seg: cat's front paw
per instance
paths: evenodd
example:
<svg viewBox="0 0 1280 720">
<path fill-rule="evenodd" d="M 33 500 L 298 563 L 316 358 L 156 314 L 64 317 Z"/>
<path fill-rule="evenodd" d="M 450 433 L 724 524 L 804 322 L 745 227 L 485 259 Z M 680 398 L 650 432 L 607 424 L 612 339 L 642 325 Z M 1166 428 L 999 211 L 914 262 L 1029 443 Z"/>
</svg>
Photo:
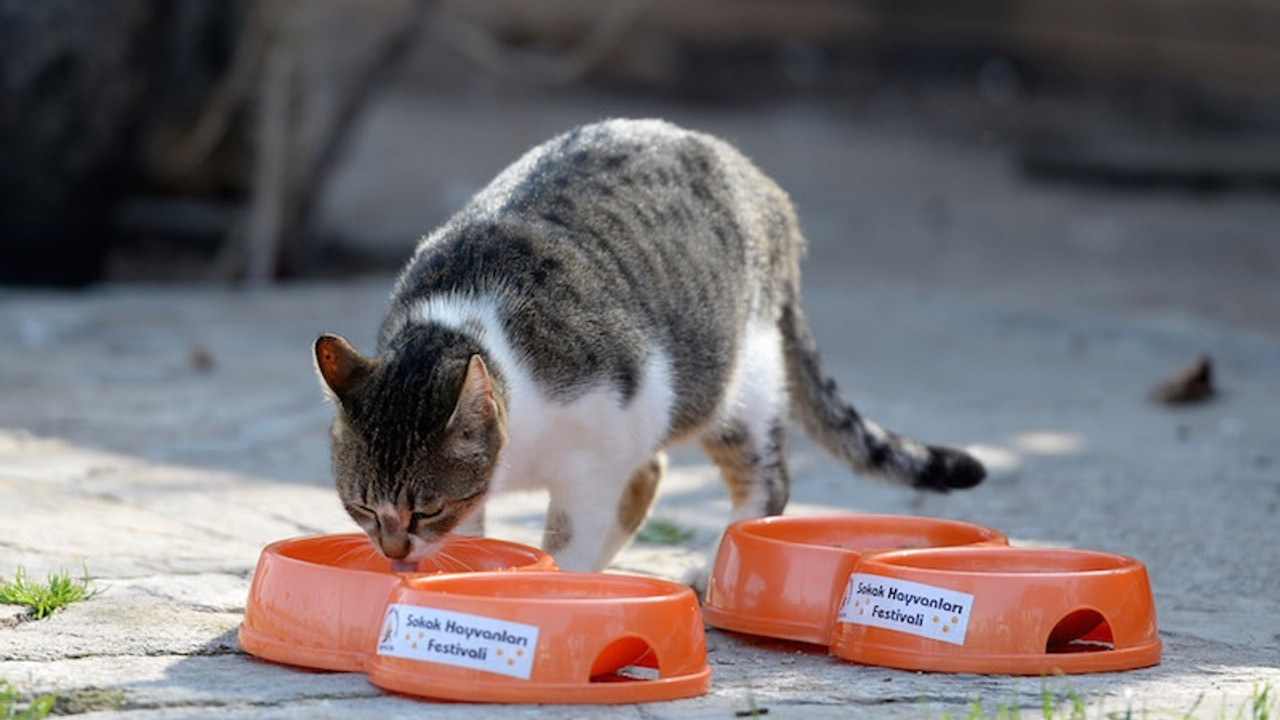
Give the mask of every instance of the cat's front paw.
<svg viewBox="0 0 1280 720">
<path fill-rule="evenodd" d="M 704 598 L 709 582 L 710 568 L 706 564 L 687 569 L 681 579 L 682 583 L 692 588 L 698 597 L 700 601 Z"/>
</svg>

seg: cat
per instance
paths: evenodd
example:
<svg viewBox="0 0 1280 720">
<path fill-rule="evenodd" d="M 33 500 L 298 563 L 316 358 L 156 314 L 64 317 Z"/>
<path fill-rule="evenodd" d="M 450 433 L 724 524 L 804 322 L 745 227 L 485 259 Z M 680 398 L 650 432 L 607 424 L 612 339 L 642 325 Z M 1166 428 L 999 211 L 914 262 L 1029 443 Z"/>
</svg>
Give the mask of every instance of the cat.
<svg viewBox="0 0 1280 720">
<path fill-rule="evenodd" d="M 366 357 L 340 336 L 325 334 L 314 343 L 315 368 L 336 410 L 331 435 L 334 482 L 345 509 L 387 557 L 402 564 L 429 557 L 448 531 L 483 532 L 483 501 L 501 491 L 544 487 L 550 495 L 542 546 L 564 571 L 602 570 L 633 536 L 648 512 L 666 467 L 665 447 L 696 439 L 723 473 L 735 520 L 783 513 L 790 491 L 785 452 L 791 414 L 820 445 L 854 470 L 925 490 L 943 491 L 977 485 L 986 473 L 980 461 L 960 450 L 924 444 L 886 430 L 861 416 L 842 396 L 821 359 L 799 303 L 802 236 L 789 196 L 727 142 L 659 120 L 616 120 L 581 126 L 529 151 L 420 244 L 395 284 L 374 357 Z"/>
</svg>

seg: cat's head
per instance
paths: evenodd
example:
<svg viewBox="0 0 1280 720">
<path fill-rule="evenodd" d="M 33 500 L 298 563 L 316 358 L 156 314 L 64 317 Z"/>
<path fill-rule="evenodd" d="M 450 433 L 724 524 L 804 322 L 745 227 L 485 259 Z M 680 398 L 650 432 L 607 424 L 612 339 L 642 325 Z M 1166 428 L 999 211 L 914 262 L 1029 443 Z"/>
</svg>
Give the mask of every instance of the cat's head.
<svg viewBox="0 0 1280 720">
<path fill-rule="evenodd" d="M 315 366 L 326 394 L 334 401 L 337 410 L 331 432 L 333 473 L 338 494 L 347 512 L 386 556 L 394 560 L 415 561 L 432 554 L 439 539 L 483 504 L 499 452 L 505 441 L 505 412 L 489 371 L 480 355 L 463 346 L 446 343 L 428 335 L 412 336 L 377 359 L 366 358 L 341 337 L 324 334 L 314 344 Z"/>
</svg>

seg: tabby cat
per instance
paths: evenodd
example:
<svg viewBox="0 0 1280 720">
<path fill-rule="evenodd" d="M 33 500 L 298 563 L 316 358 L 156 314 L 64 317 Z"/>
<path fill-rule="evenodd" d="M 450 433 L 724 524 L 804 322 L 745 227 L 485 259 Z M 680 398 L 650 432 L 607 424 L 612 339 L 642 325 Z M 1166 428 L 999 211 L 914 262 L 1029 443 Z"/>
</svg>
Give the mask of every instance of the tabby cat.
<svg viewBox="0 0 1280 720">
<path fill-rule="evenodd" d="M 983 465 L 963 451 L 919 443 L 866 421 L 841 395 L 822 362 L 799 303 L 802 238 L 789 196 L 733 147 L 715 138 L 656 120 L 612 120 L 578 128 L 535 148 L 503 172 L 454 217 L 422 241 L 398 280 L 371 359 L 340 337 L 324 334 L 314 345 L 316 369 L 337 411 L 331 434 L 335 484 L 346 510 L 386 556 L 403 564 L 432 555 L 442 535 L 453 530 L 481 532 L 485 498 L 502 491 L 545 487 L 551 495 L 542 545 L 565 571 L 605 568 L 645 519 L 666 466 L 664 447 L 696 439 L 722 471 L 736 519 L 782 513 L 790 494 L 785 452 L 789 416 L 793 413 L 817 442 L 853 469 L 935 492 L 974 486 L 985 476 Z"/>
</svg>

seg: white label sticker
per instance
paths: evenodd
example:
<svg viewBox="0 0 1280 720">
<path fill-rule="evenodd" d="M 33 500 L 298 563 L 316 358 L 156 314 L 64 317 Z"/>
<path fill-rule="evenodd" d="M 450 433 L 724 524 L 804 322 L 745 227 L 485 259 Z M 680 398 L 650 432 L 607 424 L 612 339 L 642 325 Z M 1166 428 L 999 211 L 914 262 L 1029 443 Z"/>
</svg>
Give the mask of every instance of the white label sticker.
<svg viewBox="0 0 1280 720">
<path fill-rule="evenodd" d="M 859 573 L 850 577 L 843 604 L 838 615 L 839 622 L 872 626 L 899 631 L 963 646 L 974 599 L 973 595 L 944 588 L 877 575 Z"/>
<path fill-rule="evenodd" d="M 386 612 L 377 649 L 378 654 L 481 670 L 528 680 L 532 670 L 539 628 L 535 626 L 439 609 L 402 604 L 391 604 Z"/>
</svg>

